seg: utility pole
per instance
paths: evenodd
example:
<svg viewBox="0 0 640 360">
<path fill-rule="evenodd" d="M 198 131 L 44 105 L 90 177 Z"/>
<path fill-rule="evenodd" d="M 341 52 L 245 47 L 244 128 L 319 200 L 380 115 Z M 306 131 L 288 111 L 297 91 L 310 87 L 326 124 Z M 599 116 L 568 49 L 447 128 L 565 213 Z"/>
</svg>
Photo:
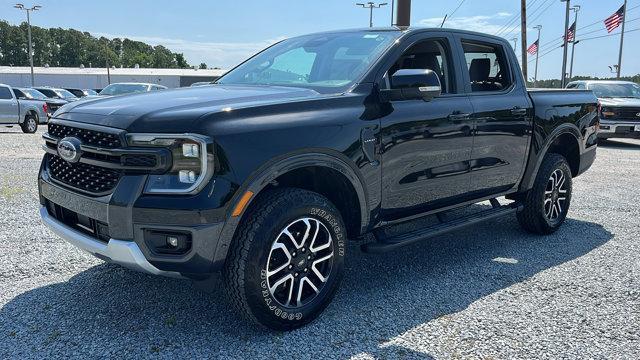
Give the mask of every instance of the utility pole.
<svg viewBox="0 0 640 360">
<path fill-rule="evenodd" d="M 533 28 L 538 30 L 537 41 L 536 58 L 535 62 L 534 81 L 534 87 L 538 86 L 537 85 L 538 64 L 540 45 L 540 37 L 542 25 L 538 25 Z"/>
<path fill-rule="evenodd" d="M 388 4 L 386 3 L 375 4 L 374 2 L 369 2 L 366 4 L 362 3 L 358 3 L 355 5 L 361 6 L 364 8 L 369 8 L 370 12 L 370 16 L 369 27 L 373 27 L 373 9 L 382 8 L 380 7 L 384 6 Z"/>
<path fill-rule="evenodd" d="M 623 15 L 621 32 L 620 45 L 618 62 L 617 71 L 617 78 L 619 79 L 621 76 L 621 68 L 622 58 L 623 48 L 624 36 L 626 19 L 627 7 L 627 0 L 625 0 L 624 3 L 624 10 Z"/>
<path fill-rule="evenodd" d="M 527 24 L 526 20 L 527 16 L 526 4 L 526 0 L 521 0 L 521 56 L 522 62 L 521 66 L 522 72 L 524 76 L 525 82 L 528 78 L 528 71 L 527 64 L 528 66 L 527 57 Z"/>
<path fill-rule="evenodd" d="M 35 86 L 34 75 L 33 55 L 32 44 L 31 28 L 30 19 L 30 12 L 39 10 L 42 6 L 36 5 L 30 8 L 26 8 L 22 3 L 18 3 L 13 6 L 18 9 L 26 11 L 28 27 L 28 46 L 30 66 L 31 78 L 31 86 Z"/>
<path fill-rule="evenodd" d="M 396 0 L 396 20 L 395 25 L 402 28 L 408 27 L 410 25 L 411 7 L 411 0 Z"/>
<path fill-rule="evenodd" d="M 577 25 L 578 13 L 580 10 L 581 6 L 580 5 L 576 5 L 571 8 L 574 12 L 575 13 L 574 24 L 575 28 L 574 29 L 574 33 L 572 43 L 571 57 L 570 64 L 569 76 L 569 80 L 570 82 L 573 77 L 573 66 L 574 62 L 575 46 L 579 41 L 576 41 L 577 29 Z"/>
<path fill-rule="evenodd" d="M 395 0 L 392 0 L 391 11 L 391 25 L 393 28 L 394 24 L 394 16 L 395 4 Z"/>
<path fill-rule="evenodd" d="M 564 33 L 563 59 L 562 68 L 561 84 L 561 88 L 564 88 L 566 84 L 566 79 L 567 75 L 566 70 L 567 65 L 568 43 L 568 32 L 569 22 L 570 4 L 570 0 L 559 0 L 562 2 L 566 2 L 565 22 Z"/>
</svg>

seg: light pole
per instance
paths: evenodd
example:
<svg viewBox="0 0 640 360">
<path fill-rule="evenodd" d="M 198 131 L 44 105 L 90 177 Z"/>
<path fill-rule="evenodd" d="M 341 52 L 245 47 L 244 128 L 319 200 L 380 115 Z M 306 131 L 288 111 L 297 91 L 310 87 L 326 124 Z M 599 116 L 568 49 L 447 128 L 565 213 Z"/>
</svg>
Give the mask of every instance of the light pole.
<svg viewBox="0 0 640 360">
<path fill-rule="evenodd" d="M 31 86 L 35 86 L 34 77 L 33 55 L 32 46 L 31 28 L 30 21 L 30 12 L 39 10 L 42 6 L 36 5 L 30 8 L 26 8 L 22 3 L 18 3 L 13 6 L 18 9 L 26 11 L 27 16 L 28 30 L 28 43 L 29 57 L 31 73 Z"/>
<path fill-rule="evenodd" d="M 534 87 L 538 86 L 537 85 L 538 62 L 539 57 L 540 41 L 540 37 L 542 25 L 538 25 L 533 28 L 537 30 L 538 30 L 537 41 L 536 40 L 537 45 L 536 54 L 535 66 L 534 77 Z"/>
<path fill-rule="evenodd" d="M 566 67 L 567 63 L 568 41 L 568 37 L 569 15 L 571 5 L 570 4 L 570 0 L 559 0 L 562 2 L 566 2 L 565 22 L 564 39 L 563 56 L 562 71 L 561 84 L 561 88 L 564 88 L 566 81 Z"/>
<path fill-rule="evenodd" d="M 369 27 L 373 27 L 373 9 L 381 8 L 383 6 L 387 5 L 387 3 L 381 3 L 376 5 L 374 2 L 369 2 L 365 4 L 363 3 L 358 3 L 355 5 L 361 6 L 364 8 L 369 8 L 370 10 L 370 18 Z"/>
<path fill-rule="evenodd" d="M 519 38 L 515 37 L 511 39 L 514 43 L 513 47 L 514 51 L 514 53 L 517 47 L 517 43 L 518 39 Z"/>
<path fill-rule="evenodd" d="M 580 10 L 581 6 L 580 5 L 576 5 L 571 8 L 574 12 L 575 14 L 574 25 L 574 31 L 572 43 L 572 51 L 570 63 L 569 78 L 569 80 L 571 80 L 573 76 L 573 66 L 574 62 L 575 46 L 579 41 L 576 41 L 577 29 L 577 25 L 578 13 Z"/>
</svg>

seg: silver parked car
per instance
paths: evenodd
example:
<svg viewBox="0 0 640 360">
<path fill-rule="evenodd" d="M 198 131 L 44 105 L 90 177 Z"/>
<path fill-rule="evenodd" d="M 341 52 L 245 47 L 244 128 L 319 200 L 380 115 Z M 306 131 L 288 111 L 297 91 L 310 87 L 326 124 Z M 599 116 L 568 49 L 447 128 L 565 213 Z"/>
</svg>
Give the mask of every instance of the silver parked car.
<svg viewBox="0 0 640 360">
<path fill-rule="evenodd" d="M 147 83 L 113 83 L 104 88 L 99 94 L 101 96 L 112 96 L 128 94 L 134 93 L 155 91 L 167 89 L 167 87 L 162 85 Z"/>
<path fill-rule="evenodd" d="M 600 127 L 598 134 L 598 138 L 631 138 L 640 139 L 640 85 L 633 82 L 622 81 L 618 81 L 588 80 L 590 81 L 576 81 L 569 83 L 566 87 L 569 89 L 581 89 L 592 90 L 599 100 L 602 105 Z"/>
<path fill-rule="evenodd" d="M 70 102 L 79 100 L 79 98 L 70 92 L 64 89 L 60 88 L 55 88 L 46 86 L 48 87 L 34 87 L 34 89 L 40 92 L 46 96 L 50 98 L 66 100 L 66 101 Z"/>
<path fill-rule="evenodd" d="M 20 125 L 24 133 L 32 133 L 36 132 L 39 123 L 46 123 L 48 119 L 47 112 L 47 106 L 46 102 L 26 99 L 18 99 L 15 94 L 12 88 L 8 85 L 0 84 L 0 124 L 9 126 Z"/>
</svg>

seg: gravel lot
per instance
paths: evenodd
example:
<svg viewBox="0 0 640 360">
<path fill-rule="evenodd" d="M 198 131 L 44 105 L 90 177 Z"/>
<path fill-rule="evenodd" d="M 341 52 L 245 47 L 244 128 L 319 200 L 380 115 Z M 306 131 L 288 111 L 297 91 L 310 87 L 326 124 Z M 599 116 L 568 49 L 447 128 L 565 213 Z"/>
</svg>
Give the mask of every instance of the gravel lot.
<svg viewBox="0 0 640 360">
<path fill-rule="evenodd" d="M 148 276 L 104 263 L 80 251 L 53 235 L 39 222 L 36 178 L 41 156 L 39 135 L 24 135 L 17 129 L 0 128 L 0 358 L 111 357 L 317 358 L 617 358 L 640 359 L 640 141 L 610 142 L 601 146 L 594 168 L 574 182 L 574 197 L 568 221 L 558 233 L 548 237 L 531 236 L 520 230 L 514 217 L 500 219 L 384 255 L 365 255 L 352 246 L 348 255 L 347 274 L 336 299 L 320 319 L 308 327 L 290 333 L 278 334 L 256 329 L 238 320 L 228 307 L 215 280 L 210 295 L 191 282 Z"/>
</svg>

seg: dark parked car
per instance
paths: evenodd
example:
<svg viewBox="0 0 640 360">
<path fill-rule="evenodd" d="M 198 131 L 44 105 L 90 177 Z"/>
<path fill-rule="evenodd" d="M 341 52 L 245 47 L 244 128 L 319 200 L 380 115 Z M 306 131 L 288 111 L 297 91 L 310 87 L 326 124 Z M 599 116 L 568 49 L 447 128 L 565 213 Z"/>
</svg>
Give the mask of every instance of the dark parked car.
<svg viewBox="0 0 640 360">
<path fill-rule="evenodd" d="M 584 89 L 593 91 L 598 98 L 601 104 L 601 120 L 598 137 L 603 139 L 614 138 L 631 138 L 640 139 L 640 85 L 632 82 L 624 81 L 587 80 L 571 82 L 567 86 L 568 89 Z"/>
<path fill-rule="evenodd" d="M 43 101 L 47 104 L 46 113 L 47 111 L 47 116 L 46 120 L 62 106 L 68 103 L 68 101 L 60 99 L 54 98 L 50 98 L 46 96 L 40 92 L 34 89 L 28 88 L 14 88 L 13 90 L 18 98 L 23 97 L 30 100 L 36 100 Z"/>
<path fill-rule="evenodd" d="M 89 96 L 97 96 L 98 94 L 97 92 L 91 89 L 68 88 L 67 88 L 65 90 L 69 91 L 71 93 L 76 96 L 76 97 L 81 98 Z"/>
<path fill-rule="evenodd" d="M 540 235 L 557 231 L 567 216 L 572 194 L 572 179 L 586 171 L 595 160 L 597 144 L 598 102 L 591 91 L 527 91 L 512 46 L 503 38 L 456 30 L 388 28 L 331 32 L 291 38 L 268 48 L 221 77 L 215 85 L 106 98 L 67 105 L 56 114 L 44 136 L 46 150 L 39 177 L 41 218 L 60 237 L 104 260 L 153 274 L 203 280 L 220 271 L 231 302 L 245 318 L 273 329 L 286 330 L 301 326 L 316 318 L 331 301 L 345 270 L 346 242 L 372 232 L 375 241 L 361 244 L 363 252 L 385 252 L 484 220 L 515 213 L 523 229 Z M 386 231 L 390 226 L 435 213 L 440 223 L 402 233 Z M 453 218 L 449 210 L 488 200 L 492 203 L 475 213 Z"/>
<path fill-rule="evenodd" d="M 58 99 L 64 100 L 68 102 L 71 102 L 79 100 L 79 98 L 70 92 L 66 90 L 61 88 L 45 87 L 34 87 L 33 89 L 37 90 L 49 98 Z"/>
</svg>

